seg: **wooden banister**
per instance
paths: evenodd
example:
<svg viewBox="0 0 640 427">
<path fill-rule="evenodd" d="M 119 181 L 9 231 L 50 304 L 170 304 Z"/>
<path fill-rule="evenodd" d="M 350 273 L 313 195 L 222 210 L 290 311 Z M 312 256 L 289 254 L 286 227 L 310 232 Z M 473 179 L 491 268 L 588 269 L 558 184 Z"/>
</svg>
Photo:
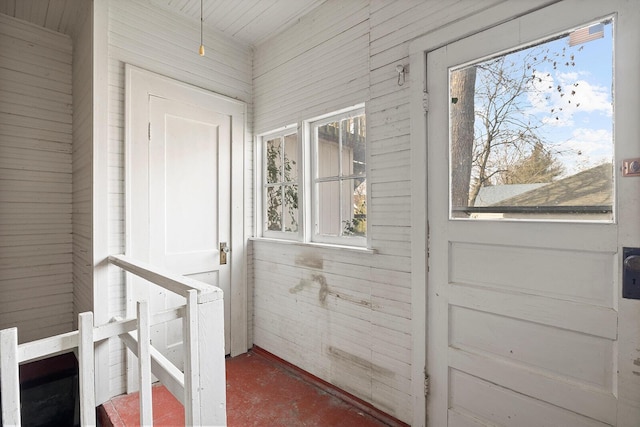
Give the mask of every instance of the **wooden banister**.
<svg viewBox="0 0 640 427">
<path fill-rule="evenodd" d="M 223 300 L 223 293 L 221 289 L 211 285 L 157 268 L 147 263 L 135 260 L 124 255 L 112 255 L 108 257 L 110 263 L 119 267 L 128 272 L 136 275 L 157 285 L 186 298 L 189 290 L 193 290 L 197 291 L 198 299 L 199 303 L 220 299 Z"/>
<path fill-rule="evenodd" d="M 140 402 L 141 425 L 152 425 L 151 378 L 152 372 L 184 406 L 186 425 L 226 426 L 226 389 L 224 335 L 224 310 L 223 293 L 219 288 L 188 278 L 163 271 L 145 263 L 137 261 L 122 255 L 109 256 L 109 262 L 127 271 L 186 298 L 186 305 L 150 315 L 147 302 L 138 302 L 137 317 L 132 319 L 113 319 L 109 324 L 94 326 L 93 314 L 89 312 L 79 314 L 79 330 L 17 345 L 17 328 L 11 328 L 0 331 L 0 384 L 2 395 L 2 420 L 4 425 L 20 425 L 19 364 L 78 348 L 80 391 L 80 415 L 82 425 L 95 425 L 95 401 L 94 346 L 96 342 L 118 336 L 139 359 Z M 183 338 L 185 359 L 184 374 L 150 344 L 150 326 L 179 318 L 183 318 Z"/>
</svg>

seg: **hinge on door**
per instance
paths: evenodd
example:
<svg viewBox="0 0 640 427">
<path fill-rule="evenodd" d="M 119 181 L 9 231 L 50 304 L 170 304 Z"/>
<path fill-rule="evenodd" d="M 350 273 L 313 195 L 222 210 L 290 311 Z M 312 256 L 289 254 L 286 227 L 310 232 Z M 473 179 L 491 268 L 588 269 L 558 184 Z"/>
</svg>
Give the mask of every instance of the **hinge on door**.
<svg viewBox="0 0 640 427">
<path fill-rule="evenodd" d="M 423 92 L 423 100 L 422 98 L 423 108 L 426 113 L 427 112 L 429 111 L 429 94 L 426 90 L 424 91 Z"/>
<path fill-rule="evenodd" d="M 424 396 L 427 398 L 430 392 L 430 378 L 428 374 L 426 372 L 426 368 L 425 366 L 424 375 Z"/>
<path fill-rule="evenodd" d="M 151 124 L 149 121 L 148 126 L 148 139 L 150 142 L 151 138 Z"/>
</svg>

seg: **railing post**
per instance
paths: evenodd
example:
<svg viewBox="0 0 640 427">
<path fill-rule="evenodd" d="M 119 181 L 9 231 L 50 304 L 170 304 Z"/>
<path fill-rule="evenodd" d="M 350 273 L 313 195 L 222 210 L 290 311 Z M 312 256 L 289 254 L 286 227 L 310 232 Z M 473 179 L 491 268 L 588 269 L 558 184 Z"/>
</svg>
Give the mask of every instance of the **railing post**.
<svg viewBox="0 0 640 427">
<path fill-rule="evenodd" d="M 18 350 L 17 337 L 17 328 L 14 327 L 0 331 L 0 389 L 2 396 L 1 400 L 3 425 L 8 426 L 21 426 L 20 400 L 19 377 L 19 364 L 17 354 Z"/>
<path fill-rule="evenodd" d="M 80 417 L 82 426 L 91 426 L 96 425 L 95 387 L 94 368 L 93 312 L 79 313 L 78 327 L 79 333 L 78 354 L 79 352 L 79 371 L 80 405 Z"/>
<path fill-rule="evenodd" d="M 153 426 L 152 396 L 151 379 L 150 336 L 150 324 L 148 303 L 144 301 L 137 302 L 138 334 L 138 366 L 139 382 L 140 426 Z"/>
<path fill-rule="evenodd" d="M 201 361 L 200 378 L 200 387 L 201 417 L 202 425 L 211 426 L 226 426 L 226 384 L 225 361 L 224 332 L 224 305 L 223 298 L 197 303 L 198 311 L 198 345 L 199 361 Z"/>
<path fill-rule="evenodd" d="M 200 368 L 198 346 L 199 348 L 198 325 L 198 314 L 197 291 L 191 290 L 187 293 L 186 311 L 183 323 L 183 344 L 185 352 L 184 367 L 184 389 L 185 397 L 184 401 L 185 413 L 185 425 L 190 426 L 200 426 L 202 423 L 200 412 L 200 395 L 199 391 L 200 385 Z"/>
<path fill-rule="evenodd" d="M 221 290 L 195 280 L 156 269 L 152 266 L 123 256 L 109 256 L 109 262 L 127 271 L 186 298 L 187 302 L 183 324 L 184 367 L 182 400 L 184 401 L 186 425 L 201 426 L 226 426 L 226 388 L 224 334 L 224 303 Z M 138 350 L 129 343 L 134 352 Z M 181 388 L 177 386 L 173 388 L 177 391 Z"/>
</svg>

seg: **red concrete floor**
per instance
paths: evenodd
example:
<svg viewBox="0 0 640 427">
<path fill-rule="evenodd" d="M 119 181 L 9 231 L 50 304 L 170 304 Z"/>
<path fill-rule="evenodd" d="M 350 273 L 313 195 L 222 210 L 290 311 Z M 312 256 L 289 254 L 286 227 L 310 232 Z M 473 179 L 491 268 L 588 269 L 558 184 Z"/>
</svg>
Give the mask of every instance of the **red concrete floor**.
<svg viewBox="0 0 640 427">
<path fill-rule="evenodd" d="M 229 427 L 269 427 L 328 426 L 361 427 L 398 426 L 406 425 L 383 414 L 377 414 L 378 418 L 373 417 L 368 409 L 358 404 L 354 406 L 342 399 L 313 384 L 313 379 L 302 377 L 289 367 L 262 351 L 252 351 L 243 355 L 228 359 L 226 364 L 227 386 L 227 419 Z M 184 426 L 184 411 L 182 406 L 163 386 L 153 386 L 153 413 L 155 426 Z M 139 402 L 137 394 L 116 397 L 103 406 L 109 420 L 103 420 L 102 426 L 112 425 L 116 427 L 139 426 Z"/>
</svg>

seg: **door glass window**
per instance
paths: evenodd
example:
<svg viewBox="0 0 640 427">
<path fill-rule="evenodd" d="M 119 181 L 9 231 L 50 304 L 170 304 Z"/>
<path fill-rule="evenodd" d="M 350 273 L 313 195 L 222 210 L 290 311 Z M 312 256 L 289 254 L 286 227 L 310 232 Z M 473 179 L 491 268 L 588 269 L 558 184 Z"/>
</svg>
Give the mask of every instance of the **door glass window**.
<svg viewBox="0 0 640 427">
<path fill-rule="evenodd" d="M 606 20 L 575 29 L 541 42 L 450 69 L 449 73 L 450 111 L 450 202 L 452 218 L 494 219 L 499 218 L 588 220 L 613 220 L 613 59 L 612 20 Z"/>
</svg>

